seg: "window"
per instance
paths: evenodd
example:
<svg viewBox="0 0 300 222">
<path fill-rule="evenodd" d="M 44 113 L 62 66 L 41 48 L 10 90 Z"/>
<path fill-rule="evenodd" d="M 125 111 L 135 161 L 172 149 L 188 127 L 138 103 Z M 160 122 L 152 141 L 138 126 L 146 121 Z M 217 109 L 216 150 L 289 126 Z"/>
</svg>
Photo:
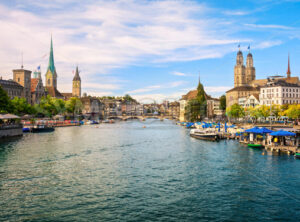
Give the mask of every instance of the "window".
<svg viewBox="0 0 300 222">
<path fill-rule="evenodd" d="M 48 79 L 48 85 L 50 85 L 50 79 Z"/>
<path fill-rule="evenodd" d="M 20 82 L 20 78 L 18 78 L 18 82 Z"/>
</svg>

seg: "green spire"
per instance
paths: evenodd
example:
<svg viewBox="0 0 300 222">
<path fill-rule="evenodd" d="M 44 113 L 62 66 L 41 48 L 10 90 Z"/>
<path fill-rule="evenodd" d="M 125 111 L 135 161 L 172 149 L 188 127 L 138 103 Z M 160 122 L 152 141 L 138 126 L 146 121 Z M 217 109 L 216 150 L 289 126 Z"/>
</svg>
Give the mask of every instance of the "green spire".
<svg viewBox="0 0 300 222">
<path fill-rule="evenodd" d="M 53 73 L 51 74 L 55 74 L 54 58 L 53 53 L 53 45 L 52 40 L 52 36 L 51 34 L 51 39 L 50 54 L 49 59 L 48 70 L 49 70 Z"/>
</svg>

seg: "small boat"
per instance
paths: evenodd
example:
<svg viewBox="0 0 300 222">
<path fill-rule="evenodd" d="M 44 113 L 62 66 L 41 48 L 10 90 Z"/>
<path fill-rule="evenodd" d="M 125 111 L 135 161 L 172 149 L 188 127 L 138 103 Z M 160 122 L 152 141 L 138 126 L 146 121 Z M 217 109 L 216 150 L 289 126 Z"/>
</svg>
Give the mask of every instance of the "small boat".
<svg viewBox="0 0 300 222">
<path fill-rule="evenodd" d="M 32 133 L 41 133 L 48 132 L 52 132 L 56 129 L 54 127 L 43 125 L 35 125 L 35 126 L 31 128 Z"/>
<path fill-rule="evenodd" d="M 295 158 L 300 159 L 300 153 L 295 153 L 294 157 L 295 155 Z"/>
<path fill-rule="evenodd" d="M 22 131 L 25 132 L 30 132 L 30 128 L 28 127 L 23 127 Z"/>
<path fill-rule="evenodd" d="M 248 144 L 248 147 L 255 148 L 263 148 L 264 146 L 260 144 Z"/>
<path fill-rule="evenodd" d="M 214 141 L 218 142 L 220 139 L 219 135 L 216 133 L 214 129 L 213 129 L 207 128 L 209 129 L 192 129 L 190 132 L 190 136 L 198 139 L 206 140 L 210 141 Z"/>
</svg>

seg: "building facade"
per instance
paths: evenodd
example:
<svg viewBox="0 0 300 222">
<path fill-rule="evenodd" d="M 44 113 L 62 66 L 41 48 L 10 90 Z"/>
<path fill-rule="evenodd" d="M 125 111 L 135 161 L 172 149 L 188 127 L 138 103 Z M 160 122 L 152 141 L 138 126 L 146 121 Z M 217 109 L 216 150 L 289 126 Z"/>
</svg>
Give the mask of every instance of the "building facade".
<svg viewBox="0 0 300 222">
<path fill-rule="evenodd" d="M 72 86 L 72 95 L 73 97 L 77 97 L 80 98 L 81 96 L 81 79 L 79 75 L 78 66 L 76 68 L 75 75 L 73 79 Z"/>
<path fill-rule="evenodd" d="M 39 78 L 32 78 L 31 81 L 31 101 L 32 105 L 37 104 L 39 104 L 42 97 L 46 96 L 45 89 L 43 85 L 42 79 L 38 77 Z"/>
<path fill-rule="evenodd" d="M 31 71 L 23 69 L 23 66 L 21 69 L 17 69 L 13 70 L 13 80 L 18 83 L 22 86 L 23 86 L 23 91 L 22 98 L 23 96 L 30 105 L 31 102 Z"/>
<path fill-rule="evenodd" d="M 263 105 L 270 105 L 277 104 L 275 105 L 292 104 L 300 104 L 300 85 L 296 84 L 288 83 L 282 80 L 270 79 L 269 80 L 265 86 L 261 87 L 260 92 L 260 104 Z"/>
<path fill-rule="evenodd" d="M 10 99 L 14 99 L 16 97 L 20 98 L 23 97 L 24 89 L 24 87 L 18 83 L 12 80 L 4 80 L 0 79 L 0 86 L 7 92 L 8 96 Z"/>
<path fill-rule="evenodd" d="M 253 106 L 255 104 L 267 104 L 267 102 L 279 103 L 285 101 L 291 102 L 292 101 L 296 101 L 297 99 L 293 99 L 287 98 L 283 99 L 279 97 L 274 98 L 270 99 L 265 98 L 266 94 L 265 90 L 269 83 L 269 78 L 265 79 L 256 79 L 255 67 L 253 65 L 253 55 L 249 52 L 247 56 L 246 67 L 244 67 L 243 60 L 243 53 L 239 50 L 237 54 L 236 63 L 234 70 L 234 88 L 226 92 L 226 107 L 231 106 L 236 103 L 241 105 L 245 107 L 249 106 Z M 280 80 L 281 84 L 284 82 L 288 84 L 300 85 L 299 77 L 292 77 L 290 67 L 290 60 L 288 56 L 288 67 L 286 77 L 282 76 L 276 76 L 276 81 Z M 277 92 L 273 92 L 273 95 L 277 97 Z M 265 89 L 261 90 L 262 86 Z M 272 94 L 270 91 L 268 95 Z M 261 98 L 264 101 L 260 101 Z M 280 96 L 279 91 L 278 96 Z"/>
</svg>

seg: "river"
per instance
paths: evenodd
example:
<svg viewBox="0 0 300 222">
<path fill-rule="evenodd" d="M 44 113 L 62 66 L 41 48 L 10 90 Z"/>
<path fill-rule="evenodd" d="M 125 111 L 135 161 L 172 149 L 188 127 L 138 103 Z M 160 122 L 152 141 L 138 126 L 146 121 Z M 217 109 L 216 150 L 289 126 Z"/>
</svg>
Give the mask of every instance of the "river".
<svg viewBox="0 0 300 222">
<path fill-rule="evenodd" d="M 53 133 L 35 134 L 27 134 L 17 140 L 2 142 L 0 148 L 0 220 L 9 221 L 21 220 L 32 221 L 192 221 L 297 221 L 300 217 L 300 161 L 291 156 L 266 153 L 262 156 L 262 150 L 250 149 L 233 141 L 210 142 L 202 141 L 189 137 L 188 130 L 169 121 L 149 120 L 142 122 L 135 120 L 101 125 L 58 128 Z"/>
</svg>

